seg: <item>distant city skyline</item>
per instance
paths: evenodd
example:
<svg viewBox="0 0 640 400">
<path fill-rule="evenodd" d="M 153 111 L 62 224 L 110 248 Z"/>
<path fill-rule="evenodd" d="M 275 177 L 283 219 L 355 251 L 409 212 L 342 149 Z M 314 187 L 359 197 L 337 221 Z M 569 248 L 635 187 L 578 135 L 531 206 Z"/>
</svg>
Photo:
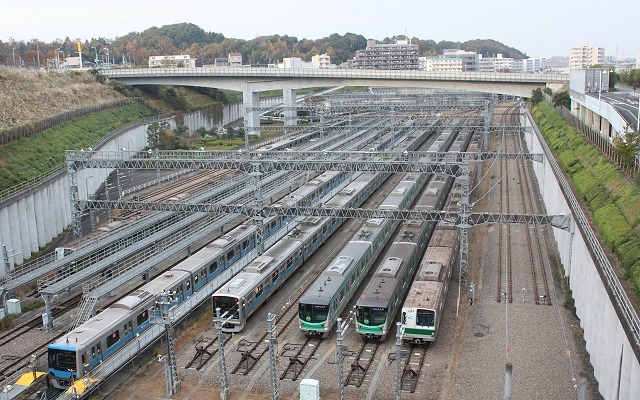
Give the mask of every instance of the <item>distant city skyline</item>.
<svg viewBox="0 0 640 400">
<path fill-rule="evenodd" d="M 519 50 L 531 57 L 568 56 L 570 48 L 588 42 L 591 47 L 605 47 L 605 55 L 621 58 L 636 58 L 640 52 L 639 29 L 630 16 L 640 15 L 640 2 L 612 0 L 599 7 L 576 0 L 555 1 L 543 0 L 527 3 L 515 3 L 503 0 L 486 0 L 482 2 L 455 0 L 440 2 L 426 0 L 402 7 L 402 3 L 386 0 L 314 1 L 278 0 L 271 2 L 245 0 L 241 2 L 184 0 L 177 2 L 162 0 L 148 0 L 97 2 L 23 0 L 19 2 L 1 2 L 0 14 L 4 16 L 0 29 L 0 41 L 29 41 L 35 39 L 46 42 L 67 38 L 85 40 L 96 38 L 114 39 L 132 32 L 141 32 L 152 27 L 185 22 L 192 23 L 209 32 L 222 33 L 225 37 L 248 40 L 260 36 L 276 34 L 294 36 L 300 39 L 319 39 L 335 33 L 342 35 L 348 32 L 379 40 L 396 35 L 405 35 L 425 40 L 462 42 L 475 39 L 492 39 Z"/>
</svg>

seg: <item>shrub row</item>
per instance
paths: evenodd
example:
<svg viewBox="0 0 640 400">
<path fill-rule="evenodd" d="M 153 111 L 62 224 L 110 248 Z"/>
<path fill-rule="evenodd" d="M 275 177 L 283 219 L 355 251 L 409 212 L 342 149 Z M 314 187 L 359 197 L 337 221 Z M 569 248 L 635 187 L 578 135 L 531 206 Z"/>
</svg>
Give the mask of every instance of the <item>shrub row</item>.
<svg viewBox="0 0 640 400">
<path fill-rule="evenodd" d="M 564 171 L 569 175 L 577 193 L 594 217 L 594 224 L 602 239 L 606 248 L 613 252 L 623 267 L 625 276 L 631 283 L 637 296 L 640 296 L 640 191 L 625 179 L 615 166 L 595 148 L 574 128 L 551 107 L 543 102 L 539 102 L 532 110 L 533 116 Z"/>
</svg>

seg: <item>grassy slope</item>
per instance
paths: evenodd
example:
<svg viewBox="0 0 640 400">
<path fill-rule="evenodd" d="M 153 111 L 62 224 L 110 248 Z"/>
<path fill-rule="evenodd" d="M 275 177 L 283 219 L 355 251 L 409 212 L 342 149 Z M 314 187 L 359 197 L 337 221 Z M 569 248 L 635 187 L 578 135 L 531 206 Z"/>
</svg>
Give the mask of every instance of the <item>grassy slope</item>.
<svg viewBox="0 0 640 400">
<path fill-rule="evenodd" d="M 597 230 L 606 247 L 616 255 L 623 269 L 623 273 L 629 280 L 637 296 L 640 296 L 640 191 L 636 185 L 617 170 L 615 166 L 586 140 L 579 132 L 568 123 L 551 107 L 542 101 L 531 110 L 537 123 L 563 169 L 570 177 L 579 197 L 592 215 Z"/>
</svg>

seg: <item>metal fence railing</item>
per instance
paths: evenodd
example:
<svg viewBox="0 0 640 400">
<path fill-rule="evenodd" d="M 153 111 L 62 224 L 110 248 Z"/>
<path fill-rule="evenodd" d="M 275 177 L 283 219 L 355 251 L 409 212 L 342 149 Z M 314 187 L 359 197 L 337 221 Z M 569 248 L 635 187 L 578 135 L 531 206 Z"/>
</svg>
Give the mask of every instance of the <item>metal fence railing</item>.
<svg viewBox="0 0 640 400">
<path fill-rule="evenodd" d="M 116 107 L 142 102 L 142 98 L 124 98 L 104 103 L 96 104 L 72 110 L 46 118 L 28 124 L 7 129 L 0 131 L 0 145 L 8 144 L 12 141 L 32 136 L 36 134 L 51 128 L 57 125 L 75 118 Z"/>
<path fill-rule="evenodd" d="M 604 155 L 610 159 L 619 169 L 633 179 L 636 179 L 640 173 L 640 159 L 637 154 L 632 165 L 624 163 L 613 145 L 608 138 L 603 137 L 598 131 L 582 121 L 569 110 L 564 107 L 554 107 L 558 113 L 584 136 L 586 140 L 599 150 Z M 545 95 L 545 101 L 553 107 L 551 96 Z"/>
</svg>

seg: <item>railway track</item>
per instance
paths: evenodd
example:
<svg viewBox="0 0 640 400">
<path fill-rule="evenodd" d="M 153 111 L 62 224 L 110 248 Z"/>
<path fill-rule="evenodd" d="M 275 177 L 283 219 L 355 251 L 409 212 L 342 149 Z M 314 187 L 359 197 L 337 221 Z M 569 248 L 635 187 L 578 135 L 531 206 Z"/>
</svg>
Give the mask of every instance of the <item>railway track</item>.
<svg viewBox="0 0 640 400">
<path fill-rule="evenodd" d="M 315 356 L 316 351 L 322 339 L 315 337 L 307 337 L 303 344 L 286 344 L 283 348 L 282 356 L 288 357 L 289 362 L 280 375 L 279 379 L 282 380 L 284 379 L 297 380 L 307 363 L 312 360 Z"/>
<path fill-rule="evenodd" d="M 4 333 L 0 337 L 0 353 L 2 356 L 0 359 L 0 373 L 6 376 L 11 376 L 23 370 L 26 366 L 33 365 L 34 361 L 34 355 L 36 360 L 46 354 L 46 349 L 50 339 L 41 335 L 42 319 L 40 315 L 37 316 Z M 53 318 L 58 317 L 76 308 L 81 298 L 79 294 L 56 306 L 52 311 Z M 37 331 L 35 335 L 30 335 L 29 332 Z M 25 340 L 26 336 L 30 339 Z"/>
<path fill-rule="evenodd" d="M 421 371 L 423 367 L 426 358 L 427 346 L 411 345 L 406 358 L 402 369 L 401 382 L 401 390 L 410 392 L 411 393 L 415 393 L 419 380 Z"/>
<path fill-rule="evenodd" d="M 509 303 L 513 303 L 513 280 L 512 259 L 511 228 L 509 224 L 501 224 L 498 237 L 498 265 L 496 301 L 499 303 L 503 300 Z M 509 170 L 510 168 L 508 160 L 500 161 L 500 174 L 499 178 L 500 186 L 500 213 L 507 214 L 510 212 L 510 200 L 509 181 L 510 175 Z M 503 132 L 501 135 L 500 151 L 504 152 L 508 151 L 507 135 Z M 502 124 L 506 126 L 506 112 L 502 117 Z"/>
<path fill-rule="evenodd" d="M 351 386 L 360 387 L 363 383 L 371 365 L 380 346 L 380 342 L 376 340 L 374 341 L 363 341 L 359 350 L 355 354 L 355 358 L 351 363 L 351 368 L 344 382 L 344 386 Z"/>
<path fill-rule="evenodd" d="M 529 256 L 530 260 L 533 298 L 535 305 L 551 305 L 548 281 L 545 265 L 545 258 L 543 254 L 541 239 L 542 233 L 538 234 L 541 228 L 534 225 L 527 224 L 525 228 L 525 233 Z M 524 213 L 538 213 L 539 211 L 529 193 L 535 193 L 529 172 L 523 160 L 518 160 L 518 173 L 520 185 L 520 192 L 523 199 Z M 522 138 L 518 136 L 518 141 L 522 148 Z"/>
</svg>

